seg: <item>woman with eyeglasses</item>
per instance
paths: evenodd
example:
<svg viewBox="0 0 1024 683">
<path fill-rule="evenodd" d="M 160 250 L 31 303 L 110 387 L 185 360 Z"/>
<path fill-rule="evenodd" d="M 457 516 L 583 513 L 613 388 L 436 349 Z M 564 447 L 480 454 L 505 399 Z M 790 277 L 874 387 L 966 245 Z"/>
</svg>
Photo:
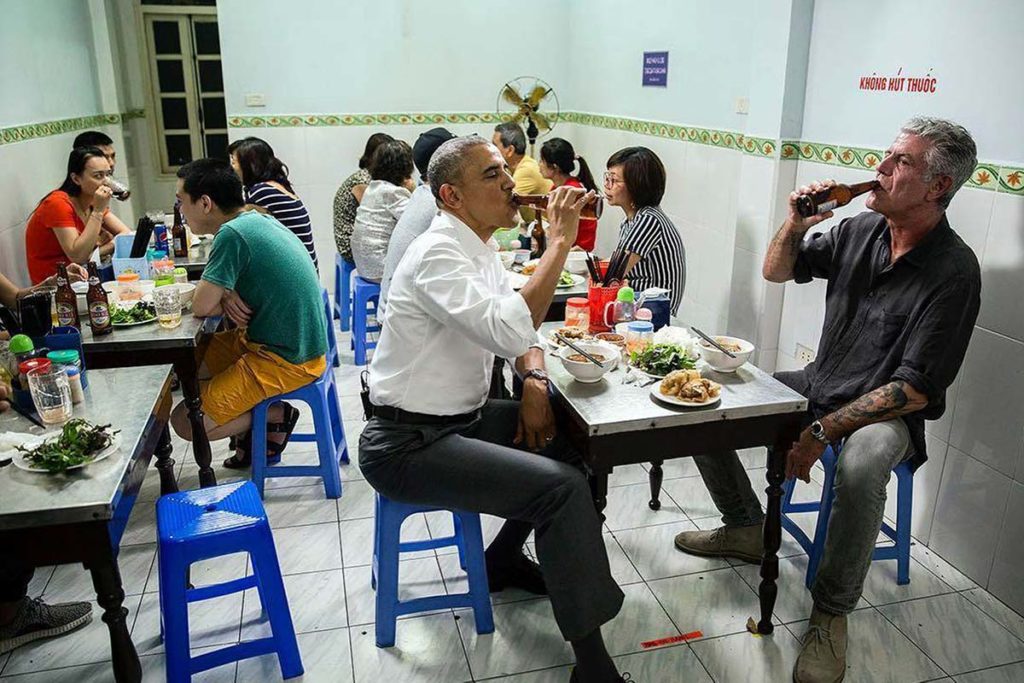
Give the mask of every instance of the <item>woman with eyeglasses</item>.
<svg viewBox="0 0 1024 683">
<path fill-rule="evenodd" d="M 670 290 L 671 312 L 675 316 L 682 301 L 686 278 L 685 251 L 681 235 L 659 205 L 665 191 L 666 175 L 662 162 L 654 152 L 644 147 L 629 147 L 618 151 L 608 159 L 604 176 L 604 192 L 608 205 L 621 207 L 627 216 L 620 226 L 618 249 L 628 253 L 626 275 L 632 288 L 638 292 L 653 287 Z"/>
<path fill-rule="evenodd" d="M 103 151 L 96 147 L 74 148 L 69 155 L 65 179 L 59 187 L 46 195 L 34 209 L 26 227 L 25 237 L 27 264 L 32 283 L 37 284 L 54 273 L 59 264 L 86 263 L 97 246 L 102 257 L 113 253 L 114 245 L 112 239 L 116 235 L 130 232 L 129 228 L 108 210 L 112 190 L 106 183 L 110 172 L 110 165 Z"/>
</svg>

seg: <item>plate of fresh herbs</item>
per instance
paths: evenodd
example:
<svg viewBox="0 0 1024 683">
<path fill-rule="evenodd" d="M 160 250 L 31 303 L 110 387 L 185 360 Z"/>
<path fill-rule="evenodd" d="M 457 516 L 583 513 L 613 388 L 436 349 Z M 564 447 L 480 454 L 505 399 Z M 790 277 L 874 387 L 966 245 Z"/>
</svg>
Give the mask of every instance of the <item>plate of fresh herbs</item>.
<svg viewBox="0 0 1024 683">
<path fill-rule="evenodd" d="M 651 344 L 639 351 L 631 353 L 629 365 L 640 370 L 652 378 L 662 379 L 670 373 L 677 370 L 692 369 L 696 367 L 696 359 L 691 357 L 684 348 L 676 344 L 667 343 Z"/>
<path fill-rule="evenodd" d="M 115 303 L 111 303 L 111 324 L 115 327 L 125 327 L 145 324 L 157 320 L 157 316 L 154 304 L 150 302 L 140 301 L 134 305 L 126 307 Z"/>
<path fill-rule="evenodd" d="M 65 423 L 60 431 L 47 435 L 41 443 L 31 448 L 19 447 L 13 459 L 13 464 L 20 469 L 33 472 L 60 473 L 81 468 L 89 464 L 105 459 L 118 450 L 120 443 L 119 432 L 111 430 L 111 425 L 94 425 L 83 419 L 75 418 Z"/>
</svg>

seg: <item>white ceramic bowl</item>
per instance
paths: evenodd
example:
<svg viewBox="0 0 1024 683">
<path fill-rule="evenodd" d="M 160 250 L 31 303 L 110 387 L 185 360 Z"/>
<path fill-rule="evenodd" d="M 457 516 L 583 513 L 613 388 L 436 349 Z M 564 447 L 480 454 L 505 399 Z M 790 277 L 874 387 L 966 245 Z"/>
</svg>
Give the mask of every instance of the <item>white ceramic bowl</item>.
<svg viewBox="0 0 1024 683">
<path fill-rule="evenodd" d="M 569 356 L 578 353 L 567 346 L 559 347 L 558 356 L 565 369 L 578 381 L 586 383 L 594 383 L 600 381 L 606 373 L 614 369 L 619 361 L 620 355 L 619 349 L 608 343 L 596 341 L 594 342 L 580 341 L 574 343 L 583 350 L 593 355 L 599 355 L 606 359 L 600 367 L 586 360 L 582 361 L 569 360 Z"/>
<path fill-rule="evenodd" d="M 507 269 L 511 268 L 511 267 L 515 261 L 515 253 L 512 251 L 500 251 L 499 254 L 500 259 L 504 268 Z"/>
<path fill-rule="evenodd" d="M 588 273 L 586 262 L 586 252 L 580 251 L 570 251 L 566 259 L 565 265 L 565 269 L 571 273 L 583 275 Z"/>
<path fill-rule="evenodd" d="M 137 284 L 143 295 L 151 294 L 155 286 L 155 280 L 146 279 L 137 281 Z M 110 294 L 116 295 L 118 291 L 118 283 L 115 281 L 109 281 L 102 284 L 103 288 Z"/>
<path fill-rule="evenodd" d="M 196 285 L 192 283 L 174 283 L 176 284 L 166 286 L 178 288 L 183 308 L 190 308 L 192 303 L 193 297 L 196 289 Z"/>
<path fill-rule="evenodd" d="M 698 345 L 701 355 L 711 368 L 716 371 L 729 373 L 734 372 L 749 359 L 755 348 L 751 342 L 738 338 L 721 335 L 711 335 L 711 337 L 720 343 L 726 342 L 740 346 L 740 350 L 732 353 L 736 358 L 731 358 L 724 353 L 715 348 L 702 339 L 699 340 Z"/>
</svg>

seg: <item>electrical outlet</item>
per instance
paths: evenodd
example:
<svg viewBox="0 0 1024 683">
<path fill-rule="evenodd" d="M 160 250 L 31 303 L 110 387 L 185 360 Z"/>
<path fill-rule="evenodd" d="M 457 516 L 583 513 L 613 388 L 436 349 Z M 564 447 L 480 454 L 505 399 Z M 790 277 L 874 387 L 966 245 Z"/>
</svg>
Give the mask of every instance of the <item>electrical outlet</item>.
<svg viewBox="0 0 1024 683">
<path fill-rule="evenodd" d="M 798 343 L 796 346 L 795 357 L 797 361 L 803 364 L 808 364 L 814 361 L 815 357 L 815 352 L 810 348 Z"/>
<path fill-rule="evenodd" d="M 749 113 L 749 98 L 744 96 L 745 97 L 738 97 L 736 100 L 736 113 L 745 115 Z"/>
<path fill-rule="evenodd" d="M 252 107 L 261 107 L 265 106 L 265 96 L 261 93 L 249 93 L 251 94 L 246 94 L 244 98 L 245 106 Z"/>
</svg>

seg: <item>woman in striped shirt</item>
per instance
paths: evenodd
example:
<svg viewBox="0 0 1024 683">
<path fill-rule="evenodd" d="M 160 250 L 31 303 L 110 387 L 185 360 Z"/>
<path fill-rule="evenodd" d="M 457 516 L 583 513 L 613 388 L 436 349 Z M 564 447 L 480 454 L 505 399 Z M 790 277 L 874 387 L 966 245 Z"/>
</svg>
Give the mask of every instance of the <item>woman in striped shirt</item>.
<svg viewBox="0 0 1024 683">
<path fill-rule="evenodd" d="M 295 193 L 289 180 L 287 166 L 276 157 L 270 145 L 261 138 L 249 137 L 232 143 L 227 149 L 232 167 L 242 180 L 246 203 L 263 212 L 271 215 L 300 239 L 317 269 L 318 265 L 309 213 L 303 203 Z"/>
<path fill-rule="evenodd" d="M 659 205 L 665 192 L 666 175 L 662 162 L 654 152 L 644 147 L 629 147 L 614 153 L 608 160 L 604 177 L 604 189 L 608 204 L 621 207 L 627 216 L 621 225 L 618 249 L 629 253 L 626 271 L 631 287 L 639 292 L 652 286 L 669 290 L 672 315 L 676 314 L 683 298 L 686 277 L 685 250 L 681 235 Z"/>
</svg>

